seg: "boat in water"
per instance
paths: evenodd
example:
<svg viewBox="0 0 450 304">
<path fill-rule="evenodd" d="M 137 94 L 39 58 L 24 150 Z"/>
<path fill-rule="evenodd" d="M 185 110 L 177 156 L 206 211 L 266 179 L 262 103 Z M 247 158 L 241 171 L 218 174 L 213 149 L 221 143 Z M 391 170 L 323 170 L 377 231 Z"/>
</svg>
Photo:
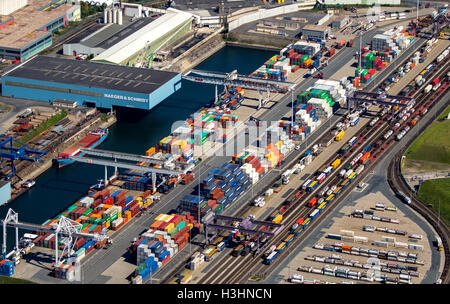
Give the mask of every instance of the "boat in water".
<svg viewBox="0 0 450 304">
<path fill-rule="evenodd" d="M 104 129 L 99 128 L 92 131 L 74 145 L 67 148 L 55 158 L 53 159 L 53 163 L 56 167 L 60 168 L 71 164 L 76 161 L 70 157 L 75 156 L 80 157 L 86 153 L 82 151 L 81 152 L 80 148 L 89 149 L 93 149 L 102 143 L 106 139 L 109 134 L 109 129 Z"/>
<path fill-rule="evenodd" d="M 31 179 L 24 181 L 21 186 L 23 187 L 21 188 L 30 188 L 34 186 L 35 185 L 35 181 Z"/>
</svg>

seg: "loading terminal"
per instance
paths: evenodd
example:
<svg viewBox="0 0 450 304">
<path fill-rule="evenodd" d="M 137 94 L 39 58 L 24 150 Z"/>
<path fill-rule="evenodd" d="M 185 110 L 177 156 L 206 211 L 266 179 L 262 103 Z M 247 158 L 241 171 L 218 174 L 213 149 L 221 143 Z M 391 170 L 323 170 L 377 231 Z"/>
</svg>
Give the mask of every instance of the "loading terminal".
<svg viewBox="0 0 450 304">
<path fill-rule="evenodd" d="M 181 88 L 181 74 L 172 72 L 94 62 L 42 56 L 35 56 L 5 73 L 2 77 L 2 95 L 15 98 L 53 102 L 57 100 L 66 100 L 76 102 L 80 105 L 111 109 L 116 106 L 150 110 L 176 91 Z"/>
</svg>

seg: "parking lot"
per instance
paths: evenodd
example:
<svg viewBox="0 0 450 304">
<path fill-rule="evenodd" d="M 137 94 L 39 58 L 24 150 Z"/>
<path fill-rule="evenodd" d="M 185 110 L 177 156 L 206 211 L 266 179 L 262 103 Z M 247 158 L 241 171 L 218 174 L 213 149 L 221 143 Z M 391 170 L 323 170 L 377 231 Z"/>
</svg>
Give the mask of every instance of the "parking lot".
<svg viewBox="0 0 450 304">
<path fill-rule="evenodd" d="M 360 283 L 379 284 L 380 278 L 385 275 L 387 283 L 399 282 L 400 275 L 406 280 L 409 275 L 411 283 L 421 283 L 425 273 L 431 268 L 431 251 L 437 249 L 431 245 L 433 240 L 428 240 L 424 231 L 395 207 L 380 191 L 362 197 L 352 204 L 348 204 L 339 210 L 339 216 L 317 234 L 312 245 L 305 248 L 297 254 L 279 274 L 282 283 L 300 283 L 302 278 L 304 283 Z M 374 210 L 377 203 L 382 204 L 391 210 Z M 352 215 L 355 210 L 360 210 L 365 218 L 359 218 Z M 373 280 L 362 278 L 366 275 L 372 276 Z M 347 277 L 341 274 L 345 272 L 349 273 Z M 411 249 L 414 245 L 418 249 Z M 369 219 L 371 212 L 373 218 Z M 334 276 L 340 271 L 339 276 Z M 367 231 L 363 231 L 364 225 Z"/>
</svg>

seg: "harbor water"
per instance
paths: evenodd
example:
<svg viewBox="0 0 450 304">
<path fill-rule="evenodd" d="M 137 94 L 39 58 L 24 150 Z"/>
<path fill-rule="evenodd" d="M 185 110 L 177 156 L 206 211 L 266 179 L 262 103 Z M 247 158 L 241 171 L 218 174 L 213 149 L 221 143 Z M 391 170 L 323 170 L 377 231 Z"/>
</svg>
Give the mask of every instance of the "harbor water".
<svg viewBox="0 0 450 304">
<path fill-rule="evenodd" d="M 117 123 L 110 127 L 110 135 L 98 148 L 108 150 L 139 154 L 143 155 L 148 148 L 155 145 L 161 139 L 170 133 L 173 123 L 177 121 L 183 121 L 191 114 L 210 102 L 214 97 L 214 86 L 189 82 L 183 80 L 181 89 L 150 111 L 127 109 L 117 109 Z M 37 178 L 35 186 L 27 192 L 9 204 L 0 208 L 0 218 L 4 219 L 9 207 L 19 213 L 19 221 L 40 224 L 67 208 L 71 203 L 81 197 L 99 179 L 103 178 L 105 173 L 104 167 L 79 163 L 74 164 L 60 169 L 52 167 Z M 268 51 L 228 46 L 223 48 L 196 67 L 196 69 L 224 72 L 230 72 L 237 68 L 239 74 L 248 75 L 260 66 L 269 58 L 274 55 L 274 51 Z M 14 229 L 8 229 L 8 249 L 12 249 L 14 242 Z M 113 173 L 112 168 L 107 174 Z"/>
</svg>

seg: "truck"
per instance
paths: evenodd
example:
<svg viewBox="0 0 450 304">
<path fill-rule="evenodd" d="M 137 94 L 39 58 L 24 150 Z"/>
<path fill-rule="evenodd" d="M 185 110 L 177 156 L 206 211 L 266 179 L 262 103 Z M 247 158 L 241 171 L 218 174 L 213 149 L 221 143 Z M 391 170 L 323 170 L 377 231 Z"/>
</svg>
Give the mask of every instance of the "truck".
<svg viewBox="0 0 450 304">
<path fill-rule="evenodd" d="M 345 135 L 345 131 L 343 130 L 342 130 L 336 135 L 335 139 L 336 141 L 340 141 L 344 136 Z"/>
<path fill-rule="evenodd" d="M 317 202 L 317 198 L 315 197 L 314 197 L 308 202 L 307 206 L 310 207 L 314 206 Z"/>
<path fill-rule="evenodd" d="M 21 118 L 26 118 L 30 117 L 33 113 L 33 110 L 29 108 L 26 108 L 26 109 L 16 117 Z"/>
<path fill-rule="evenodd" d="M 331 165 L 333 168 L 334 169 L 335 169 L 340 165 L 341 161 L 341 159 L 337 158 L 339 159 L 334 160 Z"/>
<path fill-rule="evenodd" d="M 317 182 L 320 183 L 325 179 L 327 175 L 325 173 L 321 173 L 316 179 Z"/>
<path fill-rule="evenodd" d="M 312 191 L 316 189 L 315 188 L 319 185 L 319 182 L 318 181 L 315 181 L 311 182 L 307 189 L 308 191 Z"/>
<path fill-rule="evenodd" d="M 292 173 L 292 170 L 289 169 L 285 171 L 282 175 L 282 183 L 285 185 L 289 183 L 290 181 L 290 177 Z"/>
<path fill-rule="evenodd" d="M 312 183 L 312 180 L 311 179 L 307 180 L 302 186 L 302 189 L 305 190 L 309 187 L 308 186 Z"/>
<path fill-rule="evenodd" d="M 359 116 L 355 117 L 350 120 L 350 125 L 352 126 L 356 126 L 359 121 Z"/>
<path fill-rule="evenodd" d="M 355 136 L 349 140 L 348 143 L 348 144 L 352 146 L 358 141 L 358 137 L 356 136 Z"/>
</svg>

